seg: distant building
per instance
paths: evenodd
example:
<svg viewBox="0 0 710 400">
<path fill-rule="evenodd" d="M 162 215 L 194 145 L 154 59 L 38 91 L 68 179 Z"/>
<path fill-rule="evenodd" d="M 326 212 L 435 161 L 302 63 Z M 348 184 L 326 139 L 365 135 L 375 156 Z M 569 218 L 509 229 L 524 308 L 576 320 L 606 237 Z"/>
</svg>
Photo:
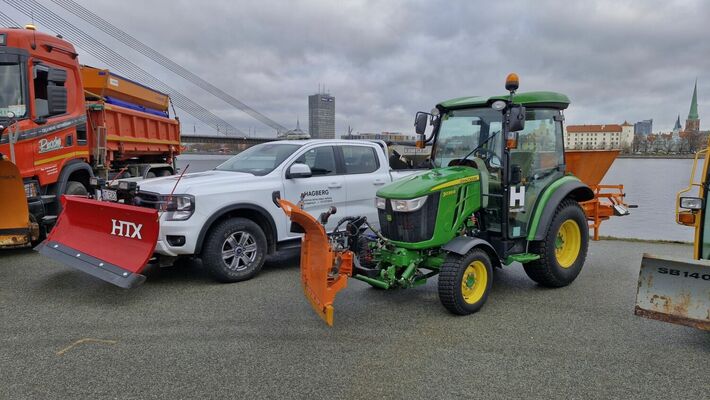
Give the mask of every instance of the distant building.
<svg viewBox="0 0 710 400">
<path fill-rule="evenodd" d="M 343 137 L 348 139 L 363 140 L 379 140 L 395 142 L 416 142 L 416 135 L 397 132 L 392 132 L 370 133 L 362 132 L 364 133 L 359 132 L 355 134 L 350 134 Z"/>
<path fill-rule="evenodd" d="M 331 139 L 335 138 L 335 97 L 325 93 L 320 93 L 309 96 L 309 132 L 311 137 L 315 139 Z"/>
<path fill-rule="evenodd" d="M 700 121 L 698 113 L 697 94 L 697 80 L 696 80 L 692 97 L 691 102 L 689 113 L 687 118 L 685 127 L 684 132 L 687 134 L 694 133 L 696 134 L 700 132 Z"/>
<path fill-rule="evenodd" d="M 297 125 L 295 129 L 289 130 L 285 132 L 280 132 L 276 137 L 281 140 L 286 139 L 310 139 L 310 135 L 306 132 L 302 131 L 300 127 L 300 122 L 297 118 Z"/>
<path fill-rule="evenodd" d="M 565 135 L 565 148 L 572 150 L 596 150 L 625 149 L 632 145 L 634 137 L 634 125 L 624 122 L 623 124 L 587 125 L 567 125 Z"/>
<path fill-rule="evenodd" d="M 653 123 L 653 119 L 646 119 L 648 120 L 643 120 L 635 123 L 634 126 L 634 134 L 638 135 L 642 135 L 645 136 L 650 134 L 654 131 L 652 129 Z"/>
</svg>

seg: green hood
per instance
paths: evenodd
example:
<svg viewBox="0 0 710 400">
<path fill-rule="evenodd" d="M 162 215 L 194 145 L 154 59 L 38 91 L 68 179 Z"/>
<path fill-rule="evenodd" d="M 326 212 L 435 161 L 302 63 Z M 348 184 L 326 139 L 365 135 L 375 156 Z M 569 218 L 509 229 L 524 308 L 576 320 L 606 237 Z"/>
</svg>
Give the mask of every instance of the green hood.
<svg viewBox="0 0 710 400">
<path fill-rule="evenodd" d="M 411 199 L 423 196 L 436 191 L 479 180 L 480 172 L 474 168 L 462 166 L 455 166 L 453 167 L 439 168 L 428 171 L 397 180 L 381 188 L 377 193 L 378 197 L 393 199 Z"/>
</svg>

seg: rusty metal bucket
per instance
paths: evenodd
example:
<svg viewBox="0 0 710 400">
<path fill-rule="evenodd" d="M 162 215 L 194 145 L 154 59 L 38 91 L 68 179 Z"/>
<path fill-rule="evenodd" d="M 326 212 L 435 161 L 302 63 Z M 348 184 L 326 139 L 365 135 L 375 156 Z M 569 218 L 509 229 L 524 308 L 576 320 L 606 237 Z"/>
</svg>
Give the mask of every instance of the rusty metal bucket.
<svg viewBox="0 0 710 400">
<path fill-rule="evenodd" d="M 566 171 L 573 174 L 583 182 L 590 186 L 599 185 L 613 163 L 620 153 L 620 150 L 565 150 Z"/>
<path fill-rule="evenodd" d="M 63 209 L 54 228 L 43 242 L 35 248 L 43 255 L 120 287 L 131 288 L 139 285 L 147 279 L 141 273 L 152 256 L 157 243 L 159 231 L 159 221 L 158 212 L 154 209 L 101 201 L 75 196 L 62 196 L 61 200 Z"/>
<path fill-rule="evenodd" d="M 305 295 L 314 310 L 330 327 L 334 323 L 334 310 L 333 305 L 337 292 L 346 287 L 348 278 L 352 275 L 353 254 L 349 251 L 334 251 L 331 247 L 324 227 L 317 220 L 297 206 L 285 200 L 280 199 L 279 205 L 292 222 L 301 227 L 305 234 L 302 239 L 300 267 L 302 287 Z"/>
</svg>

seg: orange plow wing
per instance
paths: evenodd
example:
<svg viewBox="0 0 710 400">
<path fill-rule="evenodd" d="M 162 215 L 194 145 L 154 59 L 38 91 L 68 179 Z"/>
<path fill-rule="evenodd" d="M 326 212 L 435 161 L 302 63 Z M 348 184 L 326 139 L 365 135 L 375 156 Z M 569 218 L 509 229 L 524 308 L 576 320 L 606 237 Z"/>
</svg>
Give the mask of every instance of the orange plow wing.
<svg viewBox="0 0 710 400">
<path fill-rule="evenodd" d="M 278 200 L 280 206 L 292 222 L 300 226 L 305 233 L 302 241 L 300 266 L 302 287 L 306 297 L 315 311 L 329 326 L 333 326 L 334 316 L 333 302 L 338 291 L 346 287 L 348 277 L 352 275 L 352 264 L 353 254 L 349 251 L 332 251 L 325 229 L 317 220 L 297 206 L 285 200 Z"/>
<path fill-rule="evenodd" d="M 34 224 L 30 223 L 28 206 L 23 181 L 17 166 L 11 162 L 3 159 L 0 154 L 0 247 L 15 247 L 28 245 L 33 238 L 36 239 L 38 235 L 38 231 Z"/>
<path fill-rule="evenodd" d="M 152 256 L 156 245 L 159 231 L 159 219 L 157 210 L 148 208 L 101 201 L 75 196 L 63 196 L 61 200 L 63 209 L 54 228 L 47 237 L 36 249 L 43 255 L 120 287 L 131 288 L 139 285 L 145 281 L 145 276 L 140 274 Z"/>
</svg>

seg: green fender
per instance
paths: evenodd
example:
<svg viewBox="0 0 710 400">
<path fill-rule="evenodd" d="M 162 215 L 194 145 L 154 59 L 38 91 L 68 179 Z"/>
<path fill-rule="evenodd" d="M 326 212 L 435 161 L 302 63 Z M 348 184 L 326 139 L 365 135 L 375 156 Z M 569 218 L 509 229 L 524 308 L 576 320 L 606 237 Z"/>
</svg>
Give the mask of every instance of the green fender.
<svg viewBox="0 0 710 400">
<path fill-rule="evenodd" d="M 542 240 L 547 231 L 547 228 L 551 222 L 557 207 L 564 199 L 568 197 L 580 202 L 591 200 L 595 196 L 593 190 L 587 185 L 582 182 L 576 177 L 571 175 L 567 175 L 552 183 L 542 194 L 539 198 L 534 214 L 532 218 L 527 238 L 528 241 L 538 240 Z"/>
</svg>

